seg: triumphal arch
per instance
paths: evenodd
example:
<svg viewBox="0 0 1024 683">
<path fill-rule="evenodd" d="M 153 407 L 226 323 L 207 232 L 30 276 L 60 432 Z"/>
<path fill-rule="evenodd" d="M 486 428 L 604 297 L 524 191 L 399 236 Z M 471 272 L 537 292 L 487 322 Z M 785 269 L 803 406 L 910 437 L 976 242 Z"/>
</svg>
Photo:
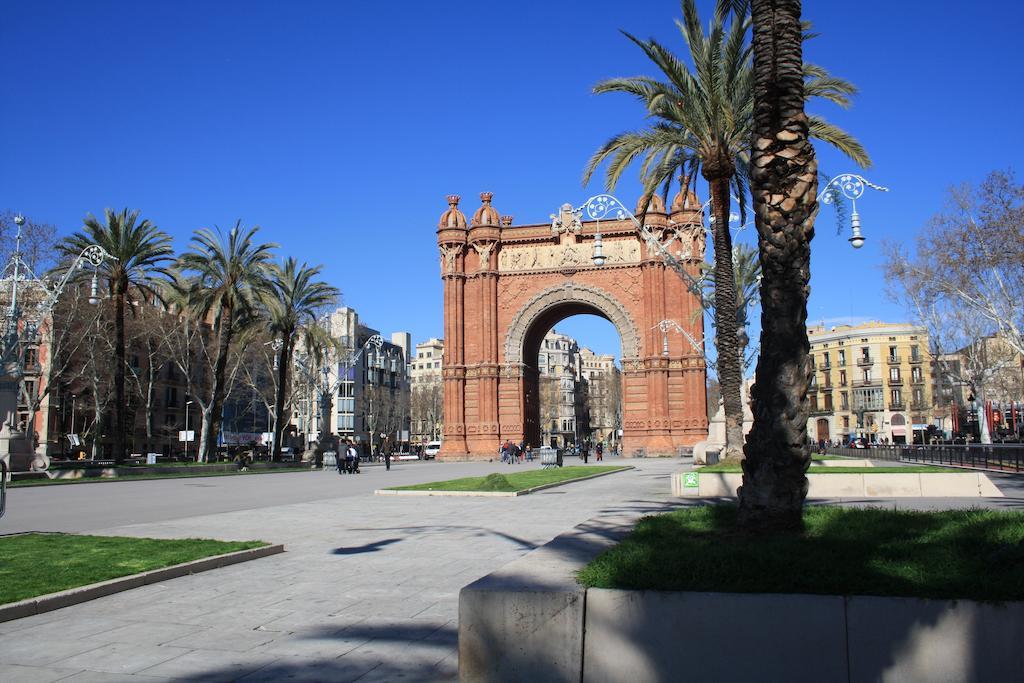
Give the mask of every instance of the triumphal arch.
<svg viewBox="0 0 1024 683">
<path fill-rule="evenodd" d="M 468 222 L 459 207 L 460 196 L 448 196 L 449 208 L 441 216 L 437 232 L 444 292 L 444 440 L 439 457 L 450 460 L 495 458 L 500 440 L 540 444 L 538 354 L 543 336 L 563 318 L 582 313 L 599 315 L 613 323 L 621 339 L 623 430 L 623 455 L 671 456 L 707 437 L 704 359 L 693 345 L 703 339 L 703 318 L 699 301 L 678 273 L 666 267 L 657 245 L 644 240 L 629 217 L 593 221 L 567 203 L 549 223 L 514 226 L 512 216 L 501 215 L 492 204 L 492 193 L 483 192 L 480 206 Z M 650 234 L 682 261 L 695 278 L 703 261 L 705 238 L 700 205 L 693 193 L 683 190 L 667 212 L 661 197 L 651 197 L 644 221 Z M 662 332 L 662 321 L 672 321 L 687 333 Z M 596 242 L 601 245 L 604 261 L 596 266 L 593 257 Z"/>
</svg>

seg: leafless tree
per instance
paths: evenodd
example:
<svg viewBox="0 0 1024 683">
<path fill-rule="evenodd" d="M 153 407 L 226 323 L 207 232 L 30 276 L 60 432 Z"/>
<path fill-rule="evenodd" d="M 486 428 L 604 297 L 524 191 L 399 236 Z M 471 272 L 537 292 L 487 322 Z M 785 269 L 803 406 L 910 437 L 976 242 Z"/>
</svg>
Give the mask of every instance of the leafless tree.
<svg viewBox="0 0 1024 683">
<path fill-rule="evenodd" d="M 953 380 L 968 385 L 980 402 L 993 388 L 993 383 L 1024 351 L 1024 225 L 1024 186 L 1018 185 L 1012 173 L 994 171 L 977 188 L 968 184 L 950 189 L 946 207 L 934 216 L 917 237 L 915 255 L 902 244 L 886 244 L 885 272 L 890 295 L 905 306 L 918 323 L 928 328 L 931 353 L 942 371 Z M 989 441 L 988 427 L 981 415 L 981 441 Z M 957 368 L 949 361 L 954 353 L 961 357 Z M 997 346 L 1006 346 L 1007 353 L 996 351 Z M 994 346 L 988 339 L 999 339 Z"/>
<path fill-rule="evenodd" d="M 439 438 L 440 428 L 443 423 L 443 383 L 439 377 L 425 379 L 414 387 L 411 392 L 411 415 L 412 423 L 419 434 L 428 436 L 431 441 Z"/>
</svg>

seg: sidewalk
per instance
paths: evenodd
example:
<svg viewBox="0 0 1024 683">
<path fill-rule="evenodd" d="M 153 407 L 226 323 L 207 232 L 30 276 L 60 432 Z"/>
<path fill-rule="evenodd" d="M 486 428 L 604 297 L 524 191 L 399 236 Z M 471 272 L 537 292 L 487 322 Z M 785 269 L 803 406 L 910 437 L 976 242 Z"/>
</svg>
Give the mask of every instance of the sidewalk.
<svg viewBox="0 0 1024 683">
<path fill-rule="evenodd" d="M 0 681 L 240 680 L 244 681 L 453 680 L 457 672 L 457 598 L 461 587 L 519 557 L 579 523 L 599 515 L 637 514 L 663 508 L 668 501 L 669 473 L 680 468 L 680 460 L 638 460 L 637 469 L 519 498 L 433 498 L 375 497 L 369 494 L 105 529 L 100 533 L 157 537 L 257 538 L 286 545 L 286 554 L 138 589 L 51 613 L 0 624 Z"/>
</svg>

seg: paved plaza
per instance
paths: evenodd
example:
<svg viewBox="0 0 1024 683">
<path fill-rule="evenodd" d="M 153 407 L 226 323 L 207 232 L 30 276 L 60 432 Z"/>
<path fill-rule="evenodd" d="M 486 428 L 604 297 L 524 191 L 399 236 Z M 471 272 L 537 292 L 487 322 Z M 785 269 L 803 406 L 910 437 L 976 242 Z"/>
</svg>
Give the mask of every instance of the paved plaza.
<svg viewBox="0 0 1024 683">
<path fill-rule="evenodd" d="M 13 490 L 0 534 L 31 529 L 174 538 L 260 539 L 286 545 L 284 554 L 140 588 L 61 610 L 0 624 L 0 681 L 154 681 L 158 680 L 327 681 L 453 680 L 457 672 L 457 604 L 459 588 L 518 558 L 582 522 L 597 517 L 637 516 L 669 506 L 669 474 L 685 466 L 678 460 L 636 460 L 634 470 L 516 498 L 374 497 L 374 488 L 532 467 L 536 465 L 410 463 L 395 466 L 390 473 L 376 466 L 355 477 L 319 472 L 137 482 L 102 483 Z M 1019 507 L 1024 499 L 1022 488 L 1012 477 L 998 477 L 1008 499 L 869 501 L 872 505 L 927 507 L 994 505 Z"/>
</svg>

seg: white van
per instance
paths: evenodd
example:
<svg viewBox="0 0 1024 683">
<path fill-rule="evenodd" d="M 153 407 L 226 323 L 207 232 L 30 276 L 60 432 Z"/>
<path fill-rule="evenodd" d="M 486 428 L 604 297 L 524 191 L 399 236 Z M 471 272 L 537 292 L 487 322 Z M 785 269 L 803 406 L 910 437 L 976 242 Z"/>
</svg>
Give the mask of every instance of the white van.
<svg viewBox="0 0 1024 683">
<path fill-rule="evenodd" d="M 423 453 L 423 460 L 431 459 L 435 459 L 441 447 L 442 443 L 441 441 L 430 441 L 425 447 Z"/>
</svg>

